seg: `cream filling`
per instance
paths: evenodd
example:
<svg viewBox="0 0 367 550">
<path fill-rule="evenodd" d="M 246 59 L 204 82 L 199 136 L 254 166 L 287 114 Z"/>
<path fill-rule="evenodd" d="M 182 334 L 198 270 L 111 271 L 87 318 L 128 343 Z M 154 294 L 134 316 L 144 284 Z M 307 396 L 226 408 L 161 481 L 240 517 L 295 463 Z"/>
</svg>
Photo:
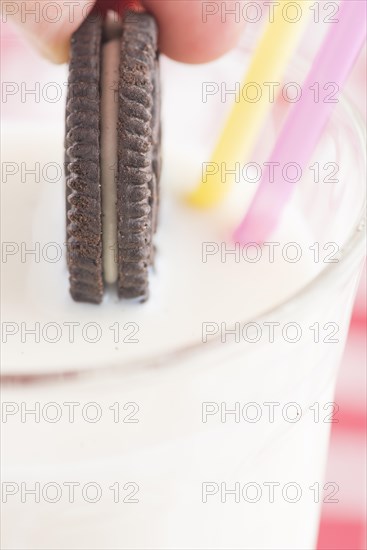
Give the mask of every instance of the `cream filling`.
<svg viewBox="0 0 367 550">
<path fill-rule="evenodd" d="M 120 48 L 120 33 L 116 31 L 116 24 L 111 18 L 106 20 L 105 32 L 108 38 L 113 37 L 102 45 L 101 68 L 101 152 L 100 160 L 101 164 L 102 223 L 103 270 L 105 282 L 113 285 L 118 279 L 117 234 L 117 145 L 118 93 Z"/>
</svg>

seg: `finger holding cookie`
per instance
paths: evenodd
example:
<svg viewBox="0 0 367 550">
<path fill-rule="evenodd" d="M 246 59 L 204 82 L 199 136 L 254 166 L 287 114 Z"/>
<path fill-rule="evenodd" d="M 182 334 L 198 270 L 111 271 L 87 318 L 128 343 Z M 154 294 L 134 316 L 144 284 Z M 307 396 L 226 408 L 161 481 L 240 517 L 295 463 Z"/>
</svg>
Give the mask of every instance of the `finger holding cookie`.
<svg viewBox="0 0 367 550">
<path fill-rule="evenodd" d="M 144 9 L 153 14 L 159 25 L 159 48 L 162 53 L 175 60 L 188 63 L 200 63 L 210 61 L 222 55 L 235 46 L 242 29 L 242 23 L 236 22 L 236 18 L 231 16 L 222 17 L 223 11 L 229 14 L 235 2 L 217 0 L 218 9 L 212 9 L 209 14 L 205 10 L 205 3 L 199 0 L 141 0 L 140 9 Z M 52 2 L 54 8 L 44 17 L 42 12 L 38 18 L 34 14 L 35 2 L 26 0 L 12 2 L 1 2 L 2 16 L 14 22 L 28 39 L 44 56 L 57 63 L 68 62 L 70 54 L 70 38 L 94 8 L 103 12 L 109 9 L 120 12 L 126 7 L 134 7 L 140 3 L 130 0 L 80 0 L 70 3 L 59 0 Z M 211 2 L 214 8 L 216 2 Z M 42 7 L 42 3 L 35 3 Z"/>
</svg>

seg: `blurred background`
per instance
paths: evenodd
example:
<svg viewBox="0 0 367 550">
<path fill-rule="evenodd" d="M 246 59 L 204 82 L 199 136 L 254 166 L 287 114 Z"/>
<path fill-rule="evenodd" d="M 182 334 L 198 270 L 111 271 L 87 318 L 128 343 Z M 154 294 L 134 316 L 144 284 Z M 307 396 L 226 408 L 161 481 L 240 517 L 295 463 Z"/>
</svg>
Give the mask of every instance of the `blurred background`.
<svg viewBox="0 0 367 550">
<path fill-rule="evenodd" d="M 355 305 L 349 333 L 348 341 L 340 371 L 335 402 L 339 405 L 338 422 L 333 425 L 331 436 L 326 478 L 336 480 L 344 489 L 337 504 L 324 504 L 319 535 L 318 546 L 319 550 L 363 550 L 367 549 L 366 530 L 366 418 L 367 414 L 366 369 L 366 337 L 367 319 L 366 296 L 366 272 L 364 272 Z M 54 66 L 42 59 L 26 45 L 9 24 L 1 24 L 1 54 L 2 82 L 34 83 L 37 79 L 41 83 L 52 82 L 54 73 L 60 75 L 60 68 Z M 1 117 L 4 124 L 23 124 L 25 119 L 39 121 L 35 114 L 43 107 L 43 116 L 47 119 L 48 109 L 52 109 L 52 116 L 59 116 L 63 119 L 63 102 L 38 105 L 34 103 L 34 110 L 30 103 L 20 105 L 19 100 L 7 101 L 1 100 Z M 346 92 L 366 119 L 366 83 L 365 79 L 366 51 L 364 49 L 347 84 Z M 317 45 L 318 40 L 313 37 L 312 44 L 307 43 L 307 54 L 312 55 Z"/>
</svg>

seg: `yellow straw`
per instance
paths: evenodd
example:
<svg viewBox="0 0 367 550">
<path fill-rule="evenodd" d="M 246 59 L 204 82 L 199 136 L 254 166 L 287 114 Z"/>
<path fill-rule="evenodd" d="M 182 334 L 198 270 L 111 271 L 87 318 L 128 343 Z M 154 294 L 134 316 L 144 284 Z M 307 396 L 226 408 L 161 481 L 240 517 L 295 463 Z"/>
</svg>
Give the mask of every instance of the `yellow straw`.
<svg viewBox="0 0 367 550">
<path fill-rule="evenodd" d="M 226 170 L 235 170 L 235 163 L 244 160 L 249 153 L 272 105 L 269 99 L 269 88 L 265 88 L 265 84 L 281 83 L 284 72 L 306 25 L 310 11 L 308 3 L 303 0 L 292 1 L 293 8 L 287 0 L 281 0 L 274 8 L 274 17 L 268 24 L 252 60 L 250 67 L 242 84 L 241 90 L 248 89 L 253 85 L 261 88 L 261 96 L 258 102 L 250 102 L 242 92 L 239 101 L 233 105 L 232 109 L 212 156 L 210 163 L 203 164 L 202 179 L 198 186 L 188 197 L 189 202 L 193 205 L 205 208 L 214 205 L 220 201 L 228 191 L 230 186 L 225 177 L 221 177 L 223 162 Z M 298 19 L 296 9 L 301 18 L 296 22 L 289 22 Z M 279 91 L 279 86 L 274 89 Z"/>
</svg>

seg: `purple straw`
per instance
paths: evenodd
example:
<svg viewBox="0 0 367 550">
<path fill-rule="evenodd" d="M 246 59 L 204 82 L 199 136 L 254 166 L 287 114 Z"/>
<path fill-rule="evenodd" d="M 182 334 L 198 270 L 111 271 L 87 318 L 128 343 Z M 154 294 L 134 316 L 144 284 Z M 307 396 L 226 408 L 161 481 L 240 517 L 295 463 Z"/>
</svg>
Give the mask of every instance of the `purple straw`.
<svg viewBox="0 0 367 550">
<path fill-rule="evenodd" d="M 366 37 L 366 4 L 364 0 L 342 0 L 338 15 L 338 22 L 333 23 L 318 53 L 304 85 L 301 99 L 293 107 L 286 121 L 268 162 L 278 163 L 282 167 L 290 162 L 298 164 L 303 170 L 311 158 L 318 141 L 336 103 L 325 103 L 322 99 L 317 103 L 310 89 L 315 83 L 332 83 L 341 88 L 352 68 Z M 247 214 L 235 232 L 234 241 L 244 243 L 255 242 L 261 244 L 279 223 L 283 210 L 287 203 L 296 184 L 283 177 L 281 168 L 279 169 L 274 182 L 269 182 L 268 176 L 265 172 Z"/>
</svg>

